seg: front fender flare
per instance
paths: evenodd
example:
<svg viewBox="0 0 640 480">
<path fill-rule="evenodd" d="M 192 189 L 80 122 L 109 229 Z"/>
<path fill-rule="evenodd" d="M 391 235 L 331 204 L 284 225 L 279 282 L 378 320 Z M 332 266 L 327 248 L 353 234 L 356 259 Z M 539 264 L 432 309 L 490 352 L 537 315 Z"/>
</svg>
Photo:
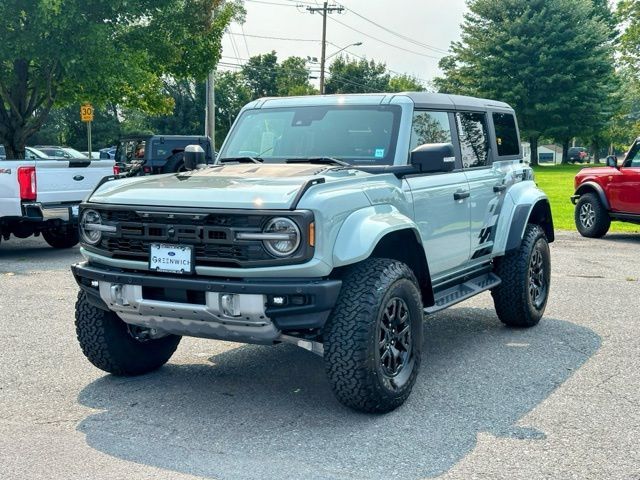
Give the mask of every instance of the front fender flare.
<svg viewBox="0 0 640 480">
<path fill-rule="evenodd" d="M 590 191 L 594 191 L 599 196 L 600 201 L 607 211 L 611 210 L 609 202 L 603 189 L 599 184 L 593 181 L 588 181 L 581 184 L 576 191 L 573 198 L 578 198 L 586 193 Z"/>
<path fill-rule="evenodd" d="M 387 234 L 402 230 L 412 230 L 420 244 L 423 244 L 419 230 L 414 221 L 390 205 L 375 205 L 360 209 L 349 215 L 340 228 L 333 249 L 333 267 L 338 267 L 353 264 L 369 258 L 380 240 Z"/>
</svg>

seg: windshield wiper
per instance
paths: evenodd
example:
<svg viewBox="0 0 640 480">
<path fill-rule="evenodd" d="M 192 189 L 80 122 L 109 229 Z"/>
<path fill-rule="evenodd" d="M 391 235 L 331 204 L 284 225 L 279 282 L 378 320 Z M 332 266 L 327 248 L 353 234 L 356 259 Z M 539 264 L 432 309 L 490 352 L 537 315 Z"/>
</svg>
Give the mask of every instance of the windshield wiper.
<svg viewBox="0 0 640 480">
<path fill-rule="evenodd" d="M 352 166 L 346 162 L 333 157 L 313 157 L 311 158 L 291 158 L 286 160 L 286 163 L 300 163 L 323 164 L 333 164 L 343 166 Z"/>
<path fill-rule="evenodd" d="M 258 164 L 263 163 L 263 159 L 259 157 L 253 157 L 247 156 L 245 157 L 232 157 L 217 159 L 217 163 L 230 163 L 234 162 L 243 163 L 253 163 Z"/>
</svg>

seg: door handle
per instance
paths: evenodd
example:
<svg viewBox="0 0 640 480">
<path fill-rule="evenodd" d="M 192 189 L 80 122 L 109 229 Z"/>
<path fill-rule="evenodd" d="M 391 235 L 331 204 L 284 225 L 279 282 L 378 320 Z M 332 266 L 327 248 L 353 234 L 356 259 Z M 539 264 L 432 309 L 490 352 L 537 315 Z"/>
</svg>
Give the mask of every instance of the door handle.
<svg viewBox="0 0 640 480">
<path fill-rule="evenodd" d="M 454 200 L 459 201 L 470 197 L 470 192 L 468 191 L 459 191 L 454 193 Z"/>
<path fill-rule="evenodd" d="M 499 185 L 495 185 L 493 188 L 494 193 L 499 193 L 503 192 L 507 189 L 507 185 L 503 184 Z"/>
</svg>

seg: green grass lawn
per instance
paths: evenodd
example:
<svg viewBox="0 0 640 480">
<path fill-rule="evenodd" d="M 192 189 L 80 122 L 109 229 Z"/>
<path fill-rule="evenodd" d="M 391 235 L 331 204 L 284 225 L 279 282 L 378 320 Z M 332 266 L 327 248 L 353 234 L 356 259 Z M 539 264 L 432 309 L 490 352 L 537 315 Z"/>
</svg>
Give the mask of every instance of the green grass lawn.
<svg viewBox="0 0 640 480">
<path fill-rule="evenodd" d="M 541 189 L 545 191 L 550 200 L 555 229 L 570 230 L 576 231 L 574 220 L 574 206 L 569 199 L 574 192 L 574 177 L 580 170 L 587 166 L 561 165 L 553 166 L 539 166 L 534 168 L 537 183 Z M 640 232 L 640 225 L 617 222 L 613 222 L 610 231 L 617 232 Z"/>
</svg>

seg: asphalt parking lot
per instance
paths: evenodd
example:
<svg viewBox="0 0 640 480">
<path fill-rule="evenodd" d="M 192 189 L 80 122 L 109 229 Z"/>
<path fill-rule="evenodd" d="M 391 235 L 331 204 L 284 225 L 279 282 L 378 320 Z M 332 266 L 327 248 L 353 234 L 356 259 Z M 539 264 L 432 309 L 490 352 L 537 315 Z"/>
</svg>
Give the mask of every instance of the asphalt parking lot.
<svg viewBox="0 0 640 480">
<path fill-rule="evenodd" d="M 565 231 L 552 246 L 552 293 L 545 319 L 533 330 L 514 330 L 503 327 L 494 314 L 489 293 L 425 320 L 424 367 L 411 397 L 401 409 L 381 417 L 355 413 L 339 405 L 328 389 L 321 358 L 293 346 L 261 347 L 185 338 L 167 367 L 139 378 L 116 378 L 97 370 L 84 359 L 76 342 L 73 319 L 76 288 L 67 266 L 80 259 L 79 250 L 53 251 L 42 240 L 11 240 L 0 247 L 0 478 L 5 479 L 313 479 L 459 479 L 482 478 L 640 479 L 640 235 L 611 234 L 602 240 L 587 240 Z"/>
</svg>

